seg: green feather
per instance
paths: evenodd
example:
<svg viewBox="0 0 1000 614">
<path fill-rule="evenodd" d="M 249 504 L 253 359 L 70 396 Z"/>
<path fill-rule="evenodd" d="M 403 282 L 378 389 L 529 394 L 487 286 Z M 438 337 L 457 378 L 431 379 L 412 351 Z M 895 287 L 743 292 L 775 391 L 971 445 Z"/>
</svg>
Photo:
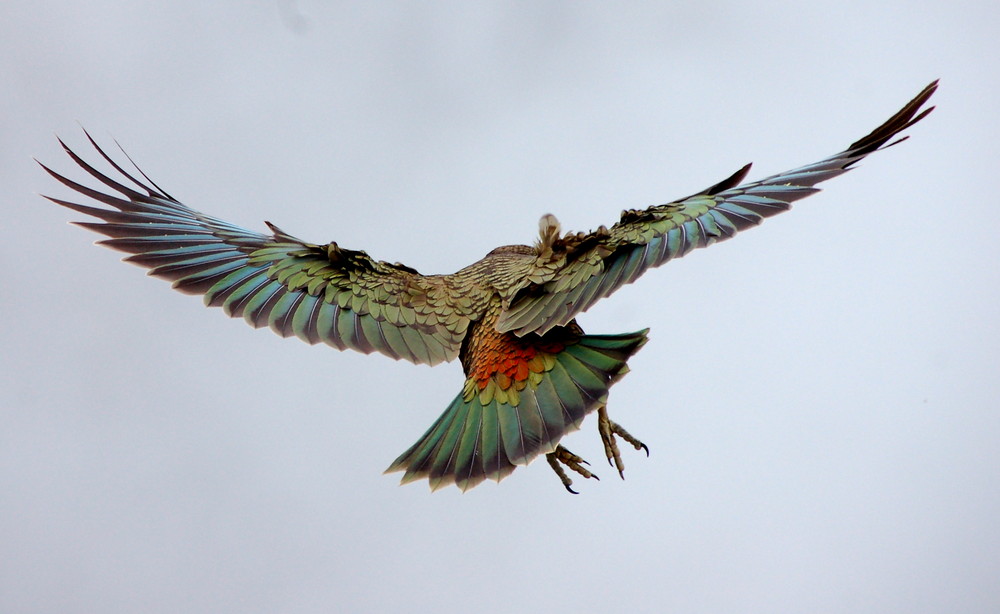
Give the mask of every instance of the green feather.
<svg viewBox="0 0 1000 614">
<path fill-rule="evenodd" d="M 466 427 L 466 422 L 470 413 L 482 414 L 480 410 L 467 403 L 457 403 L 455 411 L 451 413 L 448 426 L 440 436 L 430 456 L 431 461 L 427 471 L 431 489 L 435 490 L 455 480 L 454 466 L 460 439 Z"/>
<path fill-rule="evenodd" d="M 292 325 L 292 314 L 305 295 L 298 293 L 293 293 L 285 291 L 271 309 L 268 319 L 268 326 L 275 332 L 283 337 L 287 337 L 293 334 Z"/>
<path fill-rule="evenodd" d="M 283 291 L 283 286 L 279 283 L 275 281 L 270 281 L 257 289 L 247 303 L 244 309 L 244 318 L 248 324 L 256 328 L 261 326 L 265 323 L 261 321 L 268 304 L 276 294 Z"/>
<path fill-rule="evenodd" d="M 319 343 L 320 338 L 317 332 L 315 319 L 318 314 L 321 303 L 319 298 L 315 296 L 307 295 L 305 297 L 295 310 L 292 319 L 292 329 L 295 335 L 300 339 L 311 344 Z"/>
<path fill-rule="evenodd" d="M 500 419 L 497 404 L 495 400 L 484 408 L 481 430 L 481 447 L 483 459 L 484 476 L 500 480 L 502 469 L 509 463 L 503 450 L 500 435 Z M 477 394 L 470 402 L 477 402 L 478 396 Z"/>
<path fill-rule="evenodd" d="M 607 382 L 610 377 L 609 373 L 604 372 L 599 376 L 592 367 L 579 360 L 570 348 L 559 355 L 558 361 L 566 370 L 568 375 L 583 393 L 592 398 L 599 396 L 607 391 Z"/>
<path fill-rule="evenodd" d="M 259 289 L 270 282 L 263 271 L 258 271 L 241 283 L 231 292 L 226 297 L 223 304 L 223 309 L 226 314 L 234 317 L 238 317 L 242 316 L 249 300 Z"/>
<path fill-rule="evenodd" d="M 477 412 L 473 411 L 469 412 L 464 430 L 455 457 L 454 464 L 455 484 L 464 491 L 479 483 L 486 476 L 483 469 L 481 443 L 481 434 L 484 411 Z"/>
</svg>

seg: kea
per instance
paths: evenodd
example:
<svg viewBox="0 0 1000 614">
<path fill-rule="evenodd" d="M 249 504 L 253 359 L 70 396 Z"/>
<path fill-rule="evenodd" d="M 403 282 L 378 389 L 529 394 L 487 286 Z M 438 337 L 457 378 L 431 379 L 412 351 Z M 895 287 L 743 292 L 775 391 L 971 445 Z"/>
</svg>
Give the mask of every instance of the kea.
<svg viewBox="0 0 1000 614">
<path fill-rule="evenodd" d="M 202 295 L 206 304 L 257 327 L 268 327 L 281 336 L 431 365 L 458 359 L 466 375 L 460 391 L 429 429 L 385 470 L 403 472 L 402 483 L 426 478 L 432 490 L 452 484 L 465 491 L 489 478 L 498 481 L 542 454 L 568 491 L 574 492 L 569 474 L 596 479 L 583 460 L 560 443 L 593 412 L 608 461 L 624 477 L 618 439 L 648 454 L 648 447 L 607 416 L 609 388 L 628 372 L 627 362 L 647 341 L 648 329 L 624 334 L 587 334 L 577 322 L 577 316 L 654 267 L 730 237 L 790 208 L 791 203 L 817 192 L 816 185 L 846 172 L 868 155 L 906 139 L 900 133 L 925 117 L 933 108 L 923 108 L 938 86 L 936 80 L 878 128 L 832 157 L 746 184 L 749 164 L 722 181 L 688 197 L 642 209 L 624 210 L 616 223 L 588 232 L 563 232 L 553 214 L 542 215 L 534 244 L 498 246 L 481 259 L 449 275 L 424 275 L 404 264 L 383 262 L 334 242 L 319 244 L 300 239 L 267 222 L 270 234 L 248 230 L 185 206 L 137 169 L 128 172 L 86 134 L 88 141 L 113 171 L 101 172 L 59 140 L 71 159 L 107 189 L 97 191 L 43 166 L 49 174 L 93 203 L 45 198 L 96 220 L 75 223 L 107 237 L 98 243 L 131 254 L 124 260 L 148 268 L 150 275 L 168 280 L 181 292 Z"/>
</svg>

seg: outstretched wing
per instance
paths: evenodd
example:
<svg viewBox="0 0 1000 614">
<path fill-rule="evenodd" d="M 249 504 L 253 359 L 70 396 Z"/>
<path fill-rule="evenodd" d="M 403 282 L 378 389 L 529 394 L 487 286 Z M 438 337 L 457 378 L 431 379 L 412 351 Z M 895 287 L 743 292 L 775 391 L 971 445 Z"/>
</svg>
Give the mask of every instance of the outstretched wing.
<svg viewBox="0 0 1000 614">
<path fill-rule="evenodd" d="M 335 243 L 320 245 L 306 243 L 270 225 L 272 236 L 250 231 L 186 207 L 157 186 L 140 170 L 144 183 L 125 171 L 87 135 L 91 143 L 111 166 L 138 190 L 111 178 L 91 166 L 61 142 L 68 155 L 88 173 L 124 198 L 88 188 L 42 166 L 61 183 L 111 208 L 100 208 L 48 197 L 53 202 L 102 221 L 76 224 L 110 237 L 98 243 L 132 254 L 125 260 L 150 269 L 149 274 L 172 281 L 174 288 L 186 293 L 204 295 L 206 305 L 221 307 L 230 317 L 243 317 L 252 327 L 268 326 L 283 338 L 294 335 L 311 344 L 322 342 L 337 348 L 380 353 L 418 363 L 435 364 L 456 358 L 470 321 L 477 316 L 467 289 L 454 287 L 462 282 L 450 276 L 423 276 L 406 266 L 373 260 L 365 252 L 343 249 Z"/>
<path fill-rule="evenodd" d="M 892 138 L 927 115 L 933 108 L 920 110 L 937 88 L 936 80 L 886 122 L 842 152 L 821 161 L 750 183 L 740 185 L 751 167 L 747 165 L 725 180 L 699 193 L 678 201 L 638 211 L 625 211 L 614 226 L 587 234 L 569 234 L 540 247 L 540 252 L 549 259 L 539 267 L 548 273 L 540 280 L 521 288 L 511 299 L 497 326 L 501 332 L 512 331 L 520 335 L 535 332 L 541 334 L 570 320 L 622 286 L 634 281 L 648 269 L 685 255 L 695 248 L 704 247 L 729 238 L 740 231 L 759 224 L 766 218 L 789 209 L 792 202 L 819 191 L 814 185 L 844 173 L 868 154 L 898 143 L 907 137 L 888 143 Z"/>
</svg>

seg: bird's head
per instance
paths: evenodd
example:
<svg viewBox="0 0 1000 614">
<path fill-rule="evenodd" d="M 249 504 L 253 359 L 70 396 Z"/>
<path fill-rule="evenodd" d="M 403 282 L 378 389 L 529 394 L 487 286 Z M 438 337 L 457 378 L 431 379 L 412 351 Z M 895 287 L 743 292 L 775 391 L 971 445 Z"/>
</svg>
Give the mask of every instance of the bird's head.
<svg viewBox="0 0 1000 614">
<path fill-rule="evenodd" d="M 546 249 L 551 250 L 556 240 L 560 239 L 561 227 L 559 222 L 555 216 L 551 214 L 544 214 L 539 221 L 539 239 L 536 246 L 540 253 Z"/>
</svg>

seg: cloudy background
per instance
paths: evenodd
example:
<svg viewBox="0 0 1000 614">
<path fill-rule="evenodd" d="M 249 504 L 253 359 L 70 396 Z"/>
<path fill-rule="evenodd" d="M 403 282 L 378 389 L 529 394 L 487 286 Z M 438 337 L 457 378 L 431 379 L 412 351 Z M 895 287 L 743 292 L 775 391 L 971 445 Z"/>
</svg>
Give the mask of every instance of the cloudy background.
<svg viewBox="0 0 1000 614">
<path fill-rule="evenodd" d="M 1000 609 L 1000 329 L 997 177 L 1000 13 L 991 2 L 771 2 L 577 3 L 329 3 L 316 0 L 15 2 L 0 7 L 0 187 L 4 216 L 0 265 L 0 612 L 387 612 L 391 611 L 986 612 Z M 191 206 L 258 230 L 265 218 L 310 241 L 333 241 L 431 273 L 452 272 L 500 244 L 530 242 L 540 214 L 551 212 L 573 230 L 612 223 L 622 209 L 654 205 L 710 185 L 752 159 L 756 178 L 833 154 L 880 123 L 936 76 L 942 79 L 935 113 L 910 131 L 911 141 L 874 157 L 763 227 L 653 272 L 580 318 L 593 333 L 652 328 L 651 339 L 611 394 L 611 415 L 650 445 L 651 457 L 625 450 L 626 482 L 605 465 L 593 421 L 565 442 L 593 462 L 602 482 L 576 482 L 582 494 L 569 497 L 543 462 L 461 495 L 454 487 L 431 495 L 423 482 L 403 487 L 380 471 L 421 434 L 460 388 L 460 366 L 423 367 L 302 344 L 228 319 L 89 243 L 97 237 L 64 223 L 80 217 L 44 202 L 36 194 L 68 195 L 32 163 L 32 155 L 81 180 L 52 134 L 87 152 L 81 124 L 106 145 L 117 139 L 156 182 Z"/>
</svg>

